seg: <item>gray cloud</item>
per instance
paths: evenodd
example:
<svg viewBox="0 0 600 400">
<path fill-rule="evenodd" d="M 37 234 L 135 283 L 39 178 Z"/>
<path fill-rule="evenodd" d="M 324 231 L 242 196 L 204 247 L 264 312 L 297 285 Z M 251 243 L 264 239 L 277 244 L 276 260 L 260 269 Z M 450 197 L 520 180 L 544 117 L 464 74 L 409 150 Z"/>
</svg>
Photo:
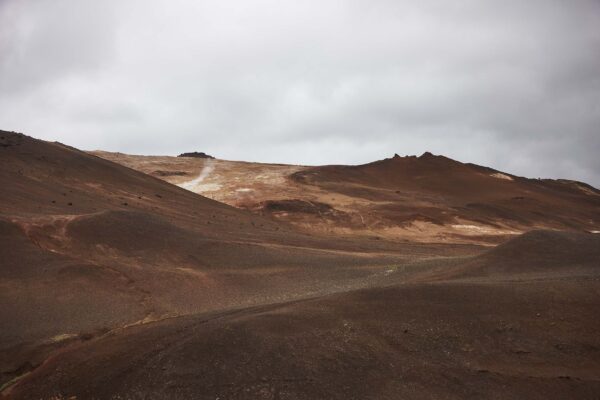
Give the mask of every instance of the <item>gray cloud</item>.
<svg viewBox="0 0 600 400">
<path fill-rule="evenodd" d="M 50 140 L 59 140 L 81 148 L 155 154 L 172 154 L 189 150 L 207 151 L 223 158 L 313 164 L 366 162 L 394 154 L 419 154 L 426 150 L 528 176 L 573 178 L 600 185 L 600 1 L 422 1 L 306 1 L 302 2 L 260 1 L 180 1 L 130 0 L 118 1 L 40 0 L 33 2 L 6 0 L 0 3 L 0 126 Z"/>
</svg>

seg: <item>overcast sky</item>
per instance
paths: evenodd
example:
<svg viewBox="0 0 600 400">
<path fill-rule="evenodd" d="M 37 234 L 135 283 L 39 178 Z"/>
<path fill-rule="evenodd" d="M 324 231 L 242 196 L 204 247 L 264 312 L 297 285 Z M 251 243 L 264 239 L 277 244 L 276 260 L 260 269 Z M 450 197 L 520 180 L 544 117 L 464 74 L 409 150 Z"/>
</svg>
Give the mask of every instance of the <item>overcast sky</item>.
<svg viewBox="0 0 600 400">
<path fill-rule="evenodd" d="M 186 151 L 203 151 L 225 159 L 308 164 L 363 163 L 397 154 L 419 154 L 428 151 L 530 177 L 573 178 L 600 186 L 600 1 L 558 0 L 449 1 L 355 0 L 339 1 L 171 0 L 0 0 L 0 129 L 19 131 L 45 140 L 56 140 L 84 149 L 99 149 L 138 154 L 176 154 Z"/>
</svg>

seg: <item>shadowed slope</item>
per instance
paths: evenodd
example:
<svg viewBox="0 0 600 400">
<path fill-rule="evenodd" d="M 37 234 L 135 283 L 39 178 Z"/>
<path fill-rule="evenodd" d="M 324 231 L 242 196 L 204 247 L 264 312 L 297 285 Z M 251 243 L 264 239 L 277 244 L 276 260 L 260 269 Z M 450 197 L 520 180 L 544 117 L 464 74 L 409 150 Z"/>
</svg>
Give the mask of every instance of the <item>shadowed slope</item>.
<svg viewBox="0 0 600 400">
<path fill-rule="evenodd" d="M 548 231 L 530 231 L 478 256 L 464 267 L 464 276 L 512 276 L 518 274 L 536 274 L 542 277 L 552 276 L 557 273 L 572 277 L 582 274 L 600 275 L 600 235 L 572 232 Z"/>
<path fill-rule="evenodd" d="M 600 303 L 596 286 L 591 282 L 562 282 L 483 285 L 464 284 L 412 285 L 367 290 L 274 307 L 251 309 L 231 314 L 184 317 L 128 330 L 81 345 L 53 359 L 15 387 L 12 393 L 15 399 L 36 398 L 52 395 L 107 399 L 117 396 L 125 398 L 213 399 L 218 398 L 241 399 L 326 399 L 526 398 L 535 399 L 591 398 L 600 390 L 600 343 L 597 332 L 600 327 L 593 304 Z"/>
</svg>

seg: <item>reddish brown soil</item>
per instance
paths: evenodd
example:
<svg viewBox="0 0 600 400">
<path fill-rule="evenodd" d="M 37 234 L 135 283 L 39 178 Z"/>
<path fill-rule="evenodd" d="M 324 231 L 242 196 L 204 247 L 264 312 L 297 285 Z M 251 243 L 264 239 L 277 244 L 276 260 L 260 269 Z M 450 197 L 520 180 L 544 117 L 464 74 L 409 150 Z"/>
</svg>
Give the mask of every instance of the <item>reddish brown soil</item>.
<svg viewBox="0 0 600 400">
<path fill-rule="evenodd" d="M 0 397 L 20 399 L 209 398 L 269 399 L 364 398 L 594 398 L 600 390 L 600 326 L 596 316 L 600 301 L 600 236 L 582 232 L 585 218 L 597 218 L 597 191 L 580 183 L 481 177 L 477 188 L 456 189 L 458 182 L 481 168 L 463 164 L 435 169 L 448 160 L 425 155 L 428 167 L 419 168 L 420 159 L 394 159 L 357 167 L 324 167 L 291 171 L 292 167 L 247 164 L 248 171 L 268 170 L 273 184 L 262 193 L 272 193 L 282 170 L 290 172 L 281 191 L 295 196 L 248 201 L 259 215 L 219 203 L 145 174 L 60 144 L 44 142 L 9 132 L 0 132 L 0 347 Z M 392 217 L 446 228 L 443 211 L 456 202 L 494 203 L 500 195 L 538 198 L 535 208 L 554 218 L 537 217 L 540 225 L 568 228 L 571 232 L 533 231 L 492 249 L 466 244 L 411 242 L 408 236 L 378 235 L 386 230 L 373 230 L 370 236 L 352 231 L 356 211 L 347 205 L 376 193 L 391 200 L 364 200 L 361 210 L 387 207 Z M 388 178 L 374 176 L 386 163 L 415 164 L 411 173 L 424 175 L 422 187 L 393 171 Z M 505 208 L 506 218 L 482 210 L 486 223 L 505 227 L 507 217 L 532 218 L 525 208 Z M 200 167 L 208 160 L 179 158 L 180 163 L 148 164 L 151 171 L 187 171 L 188 162 Z M 394 197 L 401 183 L 405 192 L 414 191 L 411 201 L 425 204 L 410 212 Z M 315 198 L 297 196 L 294 187 L 305 187 Z M 335 228 L 330 231 L 308 226 L 313 221 Z M 216 167 L 236 169 L 211 159 Z M 322 201 L 328 195 L 342 203 Z M 351 230 L 339 236 L 343 224 Z M 522 189 L 504 187 L 506 181 Z M 449 170 L 445 181 L 437 176 Z"/>
<path fill-rule="evenodd" d="M 596 316 L 600 300 L 597 250 L 600 240 L 596 236 L 594 252 L 586 256 L 596 261 L 593 274 L 586 277 L 560 277 L 547 272 L 541 280 L 489 279 L 477 282 L 447 280 L 427 283 L 403 283 L 276 305 L 251 308 L 228 313 L 206 314 L 178 318 L 129 329 L 76 345 L 46 363 L 13 389 L 14 398 L 38 398 L 49 395 L 83 398 L 192 398 L 329 399 L 462 398 L 594 399 L 600 389 L 600 322 Z M 536 248 L 528 248 L 528 255 L 535 260 Z M 514 246 L 527 245 L 528 238 Z"/>
</svg>

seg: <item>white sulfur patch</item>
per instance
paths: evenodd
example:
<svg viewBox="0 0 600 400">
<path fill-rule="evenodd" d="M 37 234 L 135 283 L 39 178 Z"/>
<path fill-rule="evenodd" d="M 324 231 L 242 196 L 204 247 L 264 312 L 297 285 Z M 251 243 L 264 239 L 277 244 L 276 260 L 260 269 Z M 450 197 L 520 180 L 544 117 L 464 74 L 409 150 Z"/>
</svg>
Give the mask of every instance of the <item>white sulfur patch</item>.
<svg viewBox="0 0 600 400">
<path fill-rule="evenodd" d="M 451 226 L 452 228 L 466 232 L 472 232 L 482 234 L 519 234 L 522 232 L 513 231 L 509 230 L 499 229 L 491 227 L 473 225 L 463 224 L 456 224 Z"/>
<path fill-rule="evenodd" d="M 490 176 L 495 178 L 500 179 L 506 180 L 513 181 L 513 178 L 505 174 L 499 173 L 493 173 L 495 174 L 491 174 Z"/>
<path fill-rule="evenodd" d="M 208 192 L 217 191 L 221 189 L 222 185 L 221 185 L 217 183 L 205 183 L 207 184 L 202 184 L 196 185 L 196 186 L 193 191 L 197 193 L 201 193 Z"/>
<path fill-rule="evenodd" d="M 452 228 L 458 229 L 473 230 L 482 231 L 486 231 L 490 229 L 482 227 L 474 225 L 473 225 L 455 224 L 457 225 L 452 225 Z"/>
</svg>

